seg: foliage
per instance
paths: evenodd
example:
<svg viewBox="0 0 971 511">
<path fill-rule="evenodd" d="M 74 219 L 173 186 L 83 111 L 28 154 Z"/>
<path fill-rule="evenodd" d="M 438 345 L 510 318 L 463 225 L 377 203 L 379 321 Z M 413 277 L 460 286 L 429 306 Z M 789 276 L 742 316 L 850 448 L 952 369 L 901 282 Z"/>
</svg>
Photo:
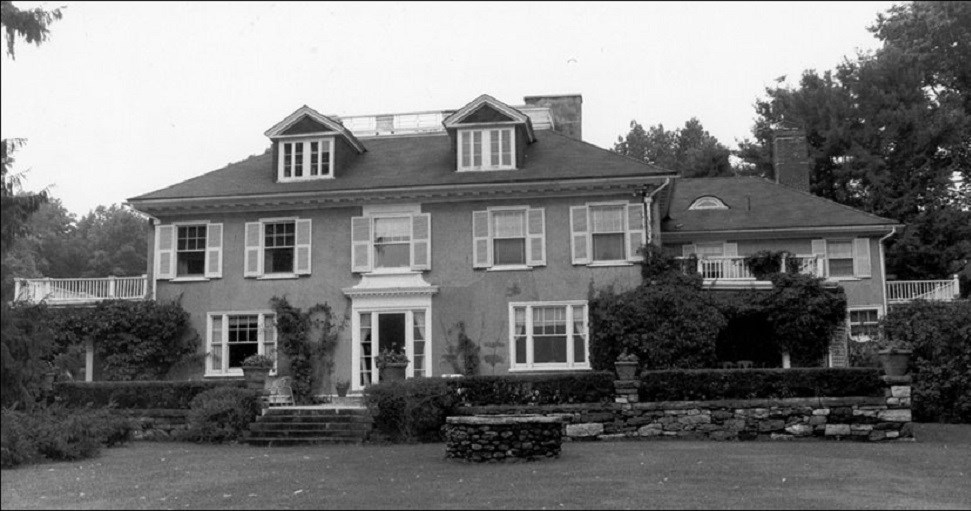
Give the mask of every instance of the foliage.
<svg viewBox="0 0 971 511">
<path fill-rule="evenodd" d="M 883 321 L 881 327 L 886 337 L 894 341 L 906 342 L 914 347 L 911 362 L 913 382 L 913 408 L 916 420 L 971 423 L 971 302 L 964 300 L 949 302 L 933 302 L 919 301 L 893 306 Z"/>
<path fill-rule="evenodd" d="M 0 338 L 3 342 L 0 347 L 0 399 L 4 407 L 32 408 L 35 402 L 41 395 L 41 385 L 44 373 L 50 369 L 48 363 L 52 358 L 54 351 L 54 332 L 47 318 L 47 309 L 45 305 L 27 306 L 17 305 L 11 308 L 4 301 L 0 318 Z"/>
<path fill-rule="evenodd" d="M 374 419 L 373 425 L 374 431 L 394 442 L 442 441 L 441 427 L 445 424 L 447 416 L 452 415 L 459 402 L 458 394 L 448 384 L 448 380 L 440 378 L 414 378 L 401 381 L 381 383 L 369 386 L 365 390 L 365 401 Z"/>
<path fill-rule="evenodd" d="M 865 342 L 856 341 L 851 339 L 848 342 L 848 349 L 849 363 L 850 367 L 873 368 L 882 368 L 878 354 L 879 348 L 876 342 L 869 341 Z"/>
<path fill-rule="evenodd" d="M 622 353 L 616 357 L 616 362 L 635 362 L 633 363 L 639 362 L 639 358 L 636 354 L 628 353 L 626 349 L 621 352 Z"/>
<path fill-rule="evenodd" d="M 88 340 L 94 340 L 95 355 L 101 366 L 101 377 L 106 380 L 161 380 L 171 368 L 197 353 L 200 340 L 189 322 L 189 314 L 176 302 L 106 300 L 86 308 L 74 308 L 48 309 L 48 320 L 55 333 L 55 341 L 59 351 L 72 346 L 82 345 Z"/>
<path fill-rule="evenodd" d="M 646 371 L 642 373 L 639 395 L 641 401 L 715 400 L 727 399 L 771 399 L 805 397 L 883 396 L 884 385 L 880 377 L 882 373 L 878 369 L 854 368 L 794 368 L 787 369 L 678 370 L 662 371 Z"/>
<path fill-rule="evenodd" d="M 291 305 L 286 298 L 274 296 L 269 302 L 276 313 L 276 322 L 278 349 L 283 351 L 289 366 L 289 375 L 293 378 L 292 387 L 295 401 L 299 404 L 310 402 L 314 383 L 314 360 L 318 361 L 329 378 L 333 373 L 334 355 L 343 325 L 335 322 L 332 309 L 328 304 L 316 304 L 305 312 Z"/>
<path fill-rule="evenodd" d="M 221 387 L 204 391 L 192 399 L 187 419 L 188 427 L 185 438 L 192 441 L 218 443 L 237 440 L 255 419 L 261 410 L 261 406 L 258 392 L 253 390 L 233 387 Z"/>
<path fill-rule="evenodd" d="M 462 403 L 467 406 L 506 405 L 553 405 L 575 403 L 594 403 L 612 401 L 614 394 L 613 382 L 615 378 L 612 365 L 610 371 L 597 371 L 591 372 L 491 375 L 451 379 L 448 384 L 456 389 Z"/>
<path fill-rule="evenodd" d="M 59 382 L 55 384 L 55 394 L 58 400 L 67 406 L 76 407 L 86 406 L 103 407 L 109 406 L 124 409 L 188 409 L 193 398 L 204 392 L 218 388 L 243 386 L 244 382 L 238 381 L 108 381 L 86 382 Z"/>
<path fill-rule="evenodd" d="M 14 44 L 17 37 L 21 37 L 28 43 L 33 43 L 37 45 L 47 40 L 49 36 L 49 26 L 53 21 L 61 19 L 62 15 L 60 8 L 47 11 L 39 7 L 28 10 L 22 10 L 14 6 L 11 1 L 5 0 L 0 3 L 0 22 L 5 32 L 7 55 L 14 59 Z"/>
<path fill-rule="evenodd" d="M 404 352 L 384 349 L 375 357 L 376 366 L 380 369 L 384 369 L 391 364 L 407 364 L 410 362 Z"/>
<path fill-rule="evenodd" d="M 810 152 L 812 193 L 908 224 L 901 235 L 888 241 L 887 260 L 888 272 L 902 279 L 945 278 L 967 267 L 971 254 L 971 78 L 967 71 L 971 44 L 971 4 L 960 2 L 914 2 L 892 7 L 871 29 L 884 45 L 873 53 L 861 54 L 822 74 L 807 69 L 796 87 L 777 86 L 766 89 L 766 97 L 756 102 L 757 121 L 753 129 L 754 141 L 741 141 L 738 155 L 749 166 L 747 173 L 772 176 L 771 134 L 773 126 L 786 121 L 805 128 Z"/>
<path fill-rule="evenodd" d="M 836 330 L 846 319 L 846 297 L 842 288 L 828 289 L 822 285 L 822 279 L 806 275 L 777 274 L 770 277 L 773 284 L 772 290 L 760 294 L 764 308 L 766 319 L 771 326 L 777 344 L 781 350 L 790 352 L 794 364 L 810 363 L 824 357 Z"/>
<path fill-rule="evenodd" d="M 697 272 L 697 256 L 693 254 L 686 258 L 677 258 L 661 248 L 651 244 L 641 246 L 638 252 L 643 258 L 641 262 L 641 277 L 645 285 L 654 284 L 658 282 L 664 282 L 683 285 L 700 289 L 702 285 L 703 279 Z"/>
<path fill-rule="evenodd" d="M 273 358 L 260 354 L 255 354 L 247 357 L 242 361 L 241 366 L 244 367 L 252 367 L 268 369 L 272 369 L 275 363 Z"/>
<path fill-rule="evenodd" d="M 711 298 L 700 287 L 700 282 L 686 282 L 685 278 L 676 274 L 669 278 L 661 277 L 625 293 L 616 293 L 611 289 L 600 290 L 590 302 L 591 343 L 590 354 L 592 368 L 612 371 L 614 362 L 623 350 L 640 357 L 641 368 L 659 369 L 713 367 L 716 361 L 716 340 L 719 332 L 726 324 L 723 314 L 712 303 Z"/>
<path fill-rule="evenodd" d="M 466 326 L 464 321 L 459 321 L 455 326 L 447 330 L 446 335 L 450 338 L 454 333 L 456 340 L 454 346 L 450 341 L 446 345 L 446 349 L 442 356 L 442 361 L 451 365 L 455 374 L 461 374 L 467 376 L 474 376 L 479 374 L 481 348 L 473 341 L 469 337 L 466 332 Z"/>
<path fill-rule="evenodd" d="M 0 443 L 0 466 L 7 468 L 37 461 L 43 458 L 56 461 L 85 459 L 95 456 L 99 453 L 102 446 L 111 447 L 131 440 L 133 429 L 129 420 L 104 409 L 72 409 L 56 406 L 27 412 L 19 412 L 6 409 L 2 410 L 2 431 Z"/>
<path fill-rule="evenodd" d="M 794 260 L 788 257 L 794 255 L 787 251 L 777 251 L 761 250 L 744 258 L 744 263 L 756 278 L 760 280 L 765 280 L 767 276 L 781 272 L 782 268 L 782 261 L 785 259 L 787 263 Z M 787 264 L 786 273 L 796 273 L 788 271 L 792 268 Z"/>
<path fill-rule="evenodd" d="M 731 151 L 705 130 L 697 118 L 690 118 L 683 127 L 672 131 L 665 130 L 662 124 L 649 127 L 647 131 L 636 121 L 631 121 L 630 130 L 625 136 L 619 137 L 614 147 L 615 152 L 651 163 L 660 167 L 676 171 L 684 177 L 715 177 L 733 175 L 729 159 Z"/>
</svg>

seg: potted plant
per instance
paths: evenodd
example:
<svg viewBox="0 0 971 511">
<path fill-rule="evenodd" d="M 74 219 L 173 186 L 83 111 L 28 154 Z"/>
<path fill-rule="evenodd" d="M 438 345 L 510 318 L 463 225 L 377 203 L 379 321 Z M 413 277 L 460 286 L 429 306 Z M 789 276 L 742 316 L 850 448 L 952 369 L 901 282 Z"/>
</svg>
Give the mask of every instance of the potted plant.
<svg viewBox="0 0 971 511">
<path fill-rule="evenodd" d="M 878 358 L 887 376 L 905 376 L 908 371 L 910 359 L 912 352 L 912 345 L 907 342 L 879 337 L 876 341 L 879 351 L 877 352 Z"/>
<path fill-rule="evenodd" d="M 639 357 L 635 354 L 630 354 L 625 348 L 622 353 L 617 358 L 615 362 L 615 367 L 619 380 L 631 381 L 636 379 L 637 371 L 639 363 Z"/>
<path fill-rule="evenodd" d="M 255 354 L 245 358 L 242 362 L 242 367 L 247 388 L 259 390 L 264 389 L 268 375 L 274 365 L 274 360 L 270 357 L 260 354 Z"/>
<path fill-rule="evenodd" d="M 405 380 L 406 369 L 410 361 L 403 352 L 384 349 L 376 358 L 376 364 L 380 371 L 380 381 L 390 381 Z"/>
<path fill-rule="evenodd" d="M 339 397 L 346 397 L 350 386 L 350 381 L 346 380 L 341 380 L 336 383 L 335 386 L 336 391 Z"/>
</svg>

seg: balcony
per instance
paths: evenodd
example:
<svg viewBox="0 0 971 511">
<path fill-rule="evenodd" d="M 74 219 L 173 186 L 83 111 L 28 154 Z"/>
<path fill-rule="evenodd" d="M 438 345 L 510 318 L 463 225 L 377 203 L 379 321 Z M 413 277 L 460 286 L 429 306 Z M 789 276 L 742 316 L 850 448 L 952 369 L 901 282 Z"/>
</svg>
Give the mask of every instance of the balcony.
<svg viewBox="0 0 971 511">
<path fill-rule="evenodd" d="M 727 257 L 713 257 L 696 259 L 696 268 L 685 268 L 685 271 L 694 271 L 702 276 L 704 285 L 709 288 L 726 289 L 768 288 L 772 285 L 770 281 L 757 279 L 746 265 L 744 256 L 729 256 Z M 825 276 L 825 260 L 822 256 L 800 255 L 788 260 L 795 259 L 800 273 L 821 277 Z M 788 264 L 794 264 L 783 258 L 780 264 L 779 272 L 784 272 Z M 692 258 L 677 258 L 686 263 L 693 260 Z"/>
<path fill-rule="evenodd" d="M 108 299 L 135 300 L 145 299 L 148 291 L 148 280 L 147 275 L 132 277 L 76 278 L 49 278 L 15 279 L 14 302 L 38 303 L 43 301 L 50 305 L 85 305 Z"/>
<path fill-rule="evenodd" d="M 935 301 L 950 301 L 956 299 L 960 296 L 960 290 L 958 276 L 954 275 L 952 279 L 944 280 L 891 281 L 886 282 L 886 291 L 887 301 L 889 305 L 904 303 L 919 299 Z"/>
</svg>

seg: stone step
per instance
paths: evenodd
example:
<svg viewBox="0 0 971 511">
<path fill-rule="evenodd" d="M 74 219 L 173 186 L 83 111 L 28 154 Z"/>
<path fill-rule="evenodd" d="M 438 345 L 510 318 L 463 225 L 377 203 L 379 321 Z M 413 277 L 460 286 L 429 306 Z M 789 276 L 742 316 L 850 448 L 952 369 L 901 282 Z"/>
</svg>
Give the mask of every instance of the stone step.
<svg viewBox="0 0 971 511">
<path fill-rule="evenodd" d="M 254 437 L 250 437 L 243 440 L 246 444 L 257 446 L 282 446 L 305 445 L 345 444 L 362 444 L 365 438 L 359 437 L 320 437 L 286 438 Z"/>
<path fill-rule="evenodd" d="M 260 422 L 289 423 L 318 424 L 323 423 L 370 423 L 374 421 L 370 416 L 362 415 L 330 416 L 294 415 L 272 414 L 274 415 L 266 415 L 256 418 Z"/>
<path fill-rule="evenodd" d="M 324 416 L 328 417 L 339 416 L 365 416 L 369 415 L 368 409 L 364 408 L 272 408 L 267 408 L 263 416 L 274 416 L 278 415 L 299 416 Z"/>
<path fill-rule="evenodd" d="M 249 437 L 277 438 L 340 437 L 345 437 L 366 438 L 369 432 L 366 430 L 324 430 L 314 429 L 312 430 L 251 430 L 247 432 Z"/>
<path fill-rule="evenodd" d="M 259 421 L 250 424 L 249 430 L 258 431 L 281 430 L 279 431 L 292 430 L 327 431 L 334 430 L 361 431 L 369 431 L 372 426 L 368 423 L 340 423 L 336 422 L 330 423 L 301 423 L 279 422 L 271 422 Z"/>
</svg>

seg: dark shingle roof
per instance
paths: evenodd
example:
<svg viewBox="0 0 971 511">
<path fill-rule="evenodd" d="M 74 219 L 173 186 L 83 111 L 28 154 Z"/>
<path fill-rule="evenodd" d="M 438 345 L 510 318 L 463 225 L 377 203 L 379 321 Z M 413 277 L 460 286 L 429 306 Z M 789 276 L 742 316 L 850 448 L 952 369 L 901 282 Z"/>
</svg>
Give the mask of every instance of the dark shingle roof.
<svg viewBox="0 0 971 511">
<path fill-rule="evenodd" d="M 704 178 L 678 179 L 673 195 L 669 216 L 662 224 L 662 231 L 673 232 L 796 228 L 812 227 L 863 226 L 882 226 L 899 225 L 895 220 L 881 217 L 761 178 L 751 177 L 734 178 Z M 730 210 L 688 210 L 689 206 L 700 196 L 714 196 L 722 200 Z"/>
<path fill-rule="evenodd" d="M 316 180 L 294 183 L 276 183 L 276 170 L 272 168 L 272 156 L 269 151 L 192 179 L 130 199 L 135 200 L 216 197 L 284 192 L 334 191 L 434 185 L 498 183 L 586 178 L 669 176 L 672 172 L 548 130 L 536 131 L 537 142 L 527 145 L 525 152 L 525 163 L 521 169 L 508 171 L 456 172 L 454 151 L 449 138 L 445 134 L 408 137 L 380 137 L 363 140 L 368 152 L 350 157 L 346 168 L 338 168 L 335 179 Z"/>
</svg>

